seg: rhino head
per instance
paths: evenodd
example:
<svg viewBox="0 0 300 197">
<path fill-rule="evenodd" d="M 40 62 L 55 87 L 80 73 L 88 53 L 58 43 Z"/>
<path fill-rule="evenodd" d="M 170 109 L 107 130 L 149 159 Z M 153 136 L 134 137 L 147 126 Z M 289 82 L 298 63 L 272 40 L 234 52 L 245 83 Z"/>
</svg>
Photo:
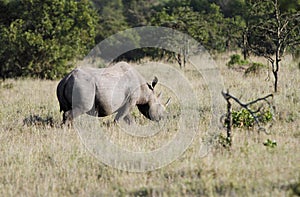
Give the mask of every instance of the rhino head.
<svg viewBox="0 0 300 197">
<path fill-rule="evenodd" d="M 164 117 L 166 113 L 166 108 L 170 102 L 170 98 L 169 97 L 168 101 L 164 104 L 161 103 L 162 93 L 160 93 L 156 96 L 154 91 L 154 87 L 155 87 L 158 81 L 157 77 L 155 77 L 151 84 L 147 83 L 147 88 L 149 88 L 150 92 L 148 100 L 148 102 L 144 104 L 137 104 L 137 106 L 140 112 L 147 118 L 153 121 L 157 121 L 157 122 L 164 118 Z"/>
</svg>

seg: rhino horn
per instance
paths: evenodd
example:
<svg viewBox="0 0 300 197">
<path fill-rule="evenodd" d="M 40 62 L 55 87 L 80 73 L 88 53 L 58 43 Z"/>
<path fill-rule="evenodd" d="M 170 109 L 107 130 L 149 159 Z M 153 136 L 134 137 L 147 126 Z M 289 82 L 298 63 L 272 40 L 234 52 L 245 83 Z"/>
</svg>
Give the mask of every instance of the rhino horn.
<svg viewBox="0 0 300 197">
<path fill-rule="evenodd" d="M 159 99 L 163 98 L 162 97 L 162 92 L 160 92 L 157 97 Z"/>
<path fill-rule="evenodd" d="M 171 96 L 170 99 L 169 97 L 166 103 L 165 102 L 165 107 L 166 107 L 170 104 L 171 100 Z"/>
</svg>

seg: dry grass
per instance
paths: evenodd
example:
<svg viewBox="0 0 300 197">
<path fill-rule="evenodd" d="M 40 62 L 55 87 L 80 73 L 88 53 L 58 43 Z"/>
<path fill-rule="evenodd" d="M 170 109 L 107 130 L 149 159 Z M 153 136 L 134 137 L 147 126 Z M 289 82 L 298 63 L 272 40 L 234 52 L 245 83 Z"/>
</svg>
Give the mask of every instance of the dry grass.
<svg viewBox="0 0 300 197">
<path fill-rule="evenodd" d="M 204 133 L 209 124 L 210 114 L 210 107 L 207 88 L 204 82 L 189 68 L 185 71 L 188 78 L 194 81 L 193 85 L 196 89 L 199 100 L 201 116 L 199 120 L 199 129 L 191 146 L 180 158 L 171 164 L 161 169 L 145 173 L 132 173 L 114 169 L 103 164 L 94 157 L 87 151 L 73 128 L 60 127 L 61 117 L 55 94 L 57 82 L 26 79 L 22 80 L 8 80 L 0 83 L 0 196 L 7 196 L 153 196 L 287 196 L 299 195 L 300 191 L 300 99 L 300 71 L 295 63 L 285 60 L 280 73 L 279 84 L 280 92 L 276 94 L 273 101 L 276 107 L 276 120 L 270 129 L 271 135 L 260 133 L 255 130 L 234 129 L 233 147 L 229 151 L 216 144 L 205 157 L 200 157 L 199 152 L 202 140 L 206 137 Z M 245 77 L 241 71 L 227 69 L 225 65 L 228 56 L 218 58 L 217 62 L 224 78 L 226 87 L 230 89 L 231 93 L 246 102 L 273 92 L 272 81 L 265 81 L 266 76 L 264 72 L 259 75 Z M 171 128 L 169 134 L 164 134 L 152 139 L 154 144 L 144 139 L 142 149 L 151 148 L 161 145 L 173 135 Z M 117 140 L 122 145 L 129 144 L 133 147 L 137 146 L 141 141 L 122 135 L 109 133 L 111 140 Z M 276 140 L 278 144 L 276 148 L 267 148 L 262 143 L 267 139 Z M 177 109 L 175 100 L 173 104 L 173 110 Z M 112 133 L 116 130 L 110 127 Z"/>
</svg>

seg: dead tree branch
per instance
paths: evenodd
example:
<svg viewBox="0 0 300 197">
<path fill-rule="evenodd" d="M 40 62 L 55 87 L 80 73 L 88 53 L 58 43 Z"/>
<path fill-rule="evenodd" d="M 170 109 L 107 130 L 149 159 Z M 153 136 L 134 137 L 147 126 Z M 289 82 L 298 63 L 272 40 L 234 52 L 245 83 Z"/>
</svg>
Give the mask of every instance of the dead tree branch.
<svg viewBox="0 0 300 197">
<path fill-rule="evenodd" d="M 226 139 L 230 147 L 232 143 L 232 130 L 231 132 L 232 124 L 232 109 L 231 107 L 232 105 L 230 100 L 232 99 L 233 100 L 240 105 L 240 106 L 248 111 L 254 119 L 255 122 L 259 128 L 258 131 L 263 131 L 267 134 L 269 134 L 266 129 L 262 126 L 261 125 L 258 117 L 257 116 L 257 115 L 261 110 L 263 106 L 261 105 L 258 109 L 254 111 L 255 110 L 250 109 L 250 106 L 259 102 L 262 101 L 266 102 L 270 108 L 273 108 L 268 98 L 272 97 L 273 99 L 273 94 L 270 94 L 264 97 L 260 98 L 257 99 L 250 102 L 246 103 L 241 102 L 239 99 L 229 93 L 229 90 L 226 92 L 221 91 L 223 96 L 227 102 L 227 111 L 225 121 L 226 126 L 227 130 L 227 137 Z"/>
</svg>

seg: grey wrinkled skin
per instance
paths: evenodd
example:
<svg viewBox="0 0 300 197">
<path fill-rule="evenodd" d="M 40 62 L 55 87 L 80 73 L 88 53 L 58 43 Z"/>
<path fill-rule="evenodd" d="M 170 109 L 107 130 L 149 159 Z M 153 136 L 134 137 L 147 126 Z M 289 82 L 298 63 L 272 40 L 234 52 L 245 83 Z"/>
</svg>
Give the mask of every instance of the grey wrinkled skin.
<svg viewBox="0 0 300 197">
<path fill-rule="evenodd" d="M 165 106 L 160 103 L 160 95 L 156 96 L 154 93 L 154 88 L 158 81 L 156 76 L 151 84 L 148 84 L 138 71 L 125 62 L 120 62 L 112 66 L 101 69 L 84 67 L 75 69 L 62 79 L 58 85 L 57 90 L 57 95 L 60 106 L 60 111 L 63 111 L 63 123 L 69 122 L 80 115 L 86 113 L 90 115 L 101 117 L 107 116 L 116 113 L 115 121 L 124 120 L 130 124 L 131 121 L 130 112 L 136 105 L 143 115 L 149 119 L 154 121 L 158 121 L 162 119 L 165 111 Z"/>
</svg>

